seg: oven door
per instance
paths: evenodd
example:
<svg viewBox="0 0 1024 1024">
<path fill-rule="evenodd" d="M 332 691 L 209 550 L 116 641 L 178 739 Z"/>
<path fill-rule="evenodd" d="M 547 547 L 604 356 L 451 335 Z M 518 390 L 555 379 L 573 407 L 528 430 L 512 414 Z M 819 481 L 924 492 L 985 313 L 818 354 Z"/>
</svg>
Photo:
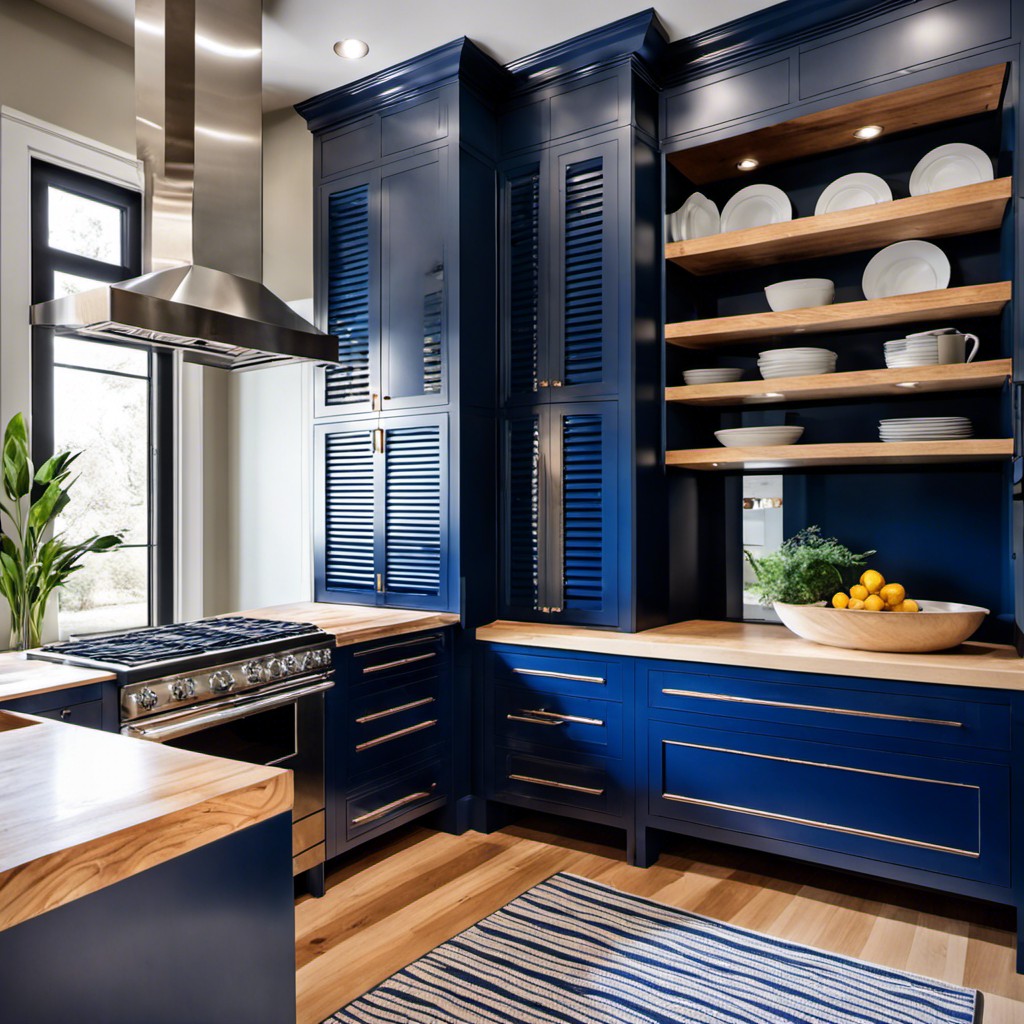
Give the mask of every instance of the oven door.
<svg viewBox="0 0 1024 1024">
<path fill-rule="evenodd" d="M 166 713 L 128 724 L 121 729 L 123 734 L 205 754 L 251 763 L 292 769 L 294 774 L 293 822 L 297 822 L 324 809 L 324 692 L 334 686 L 331 673 L 323 673 L 265 688 L 254 694 L 238 694 L 214 701 L 202 707 Z"/>
</svg>

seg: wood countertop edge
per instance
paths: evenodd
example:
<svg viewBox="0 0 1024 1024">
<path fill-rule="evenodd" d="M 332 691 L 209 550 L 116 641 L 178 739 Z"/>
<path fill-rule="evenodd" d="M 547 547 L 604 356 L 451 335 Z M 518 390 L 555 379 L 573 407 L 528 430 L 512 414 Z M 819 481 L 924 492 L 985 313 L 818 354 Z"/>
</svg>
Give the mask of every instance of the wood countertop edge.
<svg viewBox="0 0 1024 1024">
<path fill-rule="evenodd" d="M 32 696 L 78 688 L 115 679 L 115 675 L 110 672 L 85 668 L 39 659 L 29 659 L 22 652 L 0 652 L 0 703 Z"/>
<path fill-rule="evenodd" d="M 771 652 L 771 641 L 759 638 L 744 642 L 740 637 L 732 641 L 719 637 L 647 635 L 586 630 L 582 627 L 571 627 L 572 633 L 544 625 L 499 621 L 476 629 L 476 640 L 520 646 L 747 668 L 927 683 L 1019 691 L 1024 691 L 1024 659 L 1008 660 L 1012 648 L 968 642 L 951 651 L 922 654 L 901 654 L 847 650 L 815 644 L 784 633 L 779 638 L 788 645 L 800 645 L 805 649 Z M 987 659 L 1006 658 L 1002 663 Z M 679 624 L 697 627 L 698 623 Z"/>
<path fill-rule="evenodd" d="M 0 874 L 0 932 L 244 829 L 291 810 L 293 799 L 292 772 L 266 768 L 273 773 L 239 785 L 233 776 L 225 780 L 233 787 L 206 797 L 191 805 L 143 820 L 88 841 L 33 858 Z"/>
<path fill-rule="evenodd" d="M 335 632 L 337 647 L 351 646 L 360 643 L 450 626 L 460 622 L 458 615 L 444 613 L 425 617 L 423 620 L 411 621 L 407 623 L 351 630 L 343 630 Z M 333 631 L 327 628 L 328 633 Z"/>
</svg>

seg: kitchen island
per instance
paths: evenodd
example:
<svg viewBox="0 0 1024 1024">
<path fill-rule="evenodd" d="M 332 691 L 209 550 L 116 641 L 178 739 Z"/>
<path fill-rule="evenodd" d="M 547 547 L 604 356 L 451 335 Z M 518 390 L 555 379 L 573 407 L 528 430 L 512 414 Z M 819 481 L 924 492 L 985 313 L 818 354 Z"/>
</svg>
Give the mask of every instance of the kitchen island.
<svg viewBox="0 0 1024 1024">
<path fill-rule="evenodd" d="M 71 1019 L 109 1024 L 205 1024 L 238 1022 L 276 1024 L 294 1019 L 293 905 L 290 813 L 293 783 L 290 772 L 220 759 L 19 714 L 0 713 L 0 1018 L 21 1024 L 54 1024 Z"/>
</svg>

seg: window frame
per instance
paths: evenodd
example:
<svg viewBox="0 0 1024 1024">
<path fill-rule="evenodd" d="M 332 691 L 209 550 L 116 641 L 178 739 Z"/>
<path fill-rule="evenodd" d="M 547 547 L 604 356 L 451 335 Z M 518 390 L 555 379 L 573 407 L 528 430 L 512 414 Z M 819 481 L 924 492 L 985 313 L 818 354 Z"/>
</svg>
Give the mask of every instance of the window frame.
<svg viewBox="0 0 1024 1024">
<path fill-rule="evenodd" d="M 30 211 L 31 241 L 31 303 L 51 300 L 53 273 L 62 271 L 110 284 L 142 275 L 142 195 L 138 191 L 34 158 L 31 167 Z M 150 455 L 149 503 L 149 625 L 173 622 L 175 553 L 174 548 L 174 360 L 171 352 L 126 342 L 118 343 L 148 352 L 150 365 L 149 382 L 150 418 L 148 443 Z M 122 209 L 122 251 L 128 258 L 121 266 L 49 247 L 47 191 L 51 186 L 87 199 L 112 205 Z M 54 451 L 54 362 L 54 328 L 32 327 L 31 380 L 32 438 L 33 460 L 38 464 Z M 83 340 L 98 341 L 84 336 Z"/>
</svg>

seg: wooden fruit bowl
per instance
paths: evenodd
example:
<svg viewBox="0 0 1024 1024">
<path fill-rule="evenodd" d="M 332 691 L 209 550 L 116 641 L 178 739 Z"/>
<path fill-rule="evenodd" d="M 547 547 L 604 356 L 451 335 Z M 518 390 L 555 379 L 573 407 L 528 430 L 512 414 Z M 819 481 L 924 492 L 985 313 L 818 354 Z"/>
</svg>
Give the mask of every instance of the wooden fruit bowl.
<svg viewBox="0 0 1024 1024">
<path fill-rule="evenodd" d="M 956 646 L 970 637 L 989 613 L 989 609 L 963 604 L 921 600 L 919 613 L 876 612 L 864 610 L 851 611 L 824 605 L 795 605 L 776 602 L 773 607 L 784 625 L 800 637 L 820 644 L 848 649 L 902 653 L 917 653 L 944 650 Z"/>
</svg>

